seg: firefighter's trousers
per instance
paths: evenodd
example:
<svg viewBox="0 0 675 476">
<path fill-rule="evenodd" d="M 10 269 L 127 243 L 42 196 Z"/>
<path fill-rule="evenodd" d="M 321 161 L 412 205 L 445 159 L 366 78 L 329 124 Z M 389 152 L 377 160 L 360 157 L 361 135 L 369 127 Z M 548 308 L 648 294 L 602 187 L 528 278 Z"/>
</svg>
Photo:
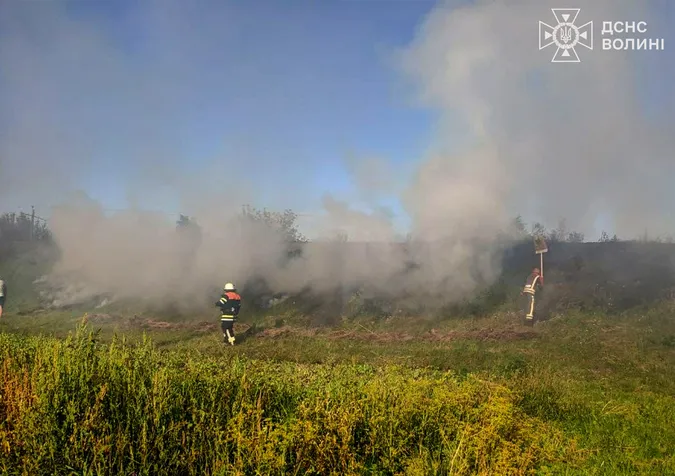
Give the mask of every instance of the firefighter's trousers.
<svg viewBox="0 0 675 476">
<path fill-rule="evenodd" d="M 529 320 L 534 319 L 535 305 L 535 295 L 530 293 L 524 292 L 524 306 L 525 318 Z"/>
<path fill-rule="evenodd" d="M 234 326 L 234 318 L 229 316 L 222 316 L 221 319 L 221 327 L 223 334 L 225 342 L 229 343 L 230 345 L 234 345 L 235 341 L 234 329 L 233 324 Z"/>
</svg>

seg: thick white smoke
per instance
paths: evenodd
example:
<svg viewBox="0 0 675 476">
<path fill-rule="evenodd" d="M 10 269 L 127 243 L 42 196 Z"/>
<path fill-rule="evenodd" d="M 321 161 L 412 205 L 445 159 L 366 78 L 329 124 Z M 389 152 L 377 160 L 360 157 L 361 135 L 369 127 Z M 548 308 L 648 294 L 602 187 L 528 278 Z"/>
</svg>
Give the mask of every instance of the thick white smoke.
<svg viewBox="0 0 675 476">
<path fill-rule="evenodd" d="M 593 51 L 576 47 L 583 60 L 576 64 L 551 64 L 552 48 L 538 51 L 538 22 L 556 23 L 550 9 L 567 7 L 556 2 L 520 1 L 507 2 L 484 1 L 466 5 L 447 1 L 430 14 L 412 45 L 403 54 L 405 70 L 418 82 L 421 100 L 442 112 L 439 146 L 454 149 L 452 153 L 440 154 L 423 165 L 419 179 L 412 185 L 409 195 L 410 209 L 420 229 L 455 228 L 456 233 L 475 236 L 483 226 L 489 234 L 505 217 L 505 212 L 515 212 L 553 224 L 565 217 L 570 227 L 595 236 L 594 223 L 602 213 L 610 216 L 619 235 L 633 238 L 647 228 L 655 234 L 673 231 L 674 217 L 665 202 L 670 201 L 669 184 L 675 170 L 672 129 L 675 112 L 673 105 L 673 54 L 668 51 L 602 51 L 601 40 L 602 21 L 646 21 L 648 34 L 626 35 L 647 38 L 664 38 L 669 45 L 668 6 L 665 2 L 581 1 L 571 6 L 581 9 L 577 24 L 595 21 L 595 43 Z M 646 114 L 649 103 L 665 105 L 659 113 Z"/>
<path fill-rule="evenodd" d="M 7 133 L 2 139 L 0 193 L 10 202 L 18 197 L 71 189 L 87 165 L 91 150 L 101 144 L 120 140 L 139 162 L 137 167 L 120 173 L 128 178 L 129 192 L 138 197 L 167 187 L 203 229 L 199 241 L 185 241 L 166 217 L 131 211 L 110 217 L 95 203 L 80 199 L 55 209 L 50 224 L 63 255 L 50 278 L 53 283 L 81 283 L 77 296 L 104 292 L 156 302 L 175 300 L 188 305 L 203 301 L 204 291 L 230 280 L 241 283 L 262 275 L 274 291 L 293 292 L 309 287 L 319 291 L 362 285 L 393 295 L 410 294 L 443 302 L 460 298 L 493 281 L 500 272 L 497 237 L 517 214 L 553 224 L 563 216 L 571 227 L 592 236 L 597 217 L 609 214 L 619 235 L 671 232 L 673 223 L 668 182 L 673 176 L 673 82 L 654 83 L 673 72 L 670 52 L 609 52 L 599 49 L 601 20 L 647 20 L 651 36 L 665 37 L 668 33 L 659 2 L 579 1 L 580 21 L 595 20 L 596 48 L 592 51 L 580 49 L 581 64 L 551 64 L 552 50 L 537 50 L 538 20 L 553 22 L 550 9 L 558 4 L 530 1 L 441 4 L 430 12 L 413 41 L 400 55 L 402 69 L 422 103 L 441 112 L 437 140 L 421 158 L 418 171 L 409 179 L 401 198 L 412 221 L 411 242 L 391 244 L 398 234 L 385 210 L 367 214 L 327 196 L 321 206 L 325 213 L 317 238 L 345 235 L 352 241 L 380 242 L 380 246 L 316 242 L 305 248 L 303 258 L 285 263 L 286 246 L 281 237 L 264 228 L 236 221 L 239 205 L 270 191 L 246 187 L 246 175 L 237 175 L 238 188 L 221 186 L 230 170 L 220 177 L 207 165 L 231 163 L 226 158 L 186 171 L 174 150 L 181 148 L 179 138 L 155 129 L 145 109 L 157 107 L 157 114 L 176 114 L 193 106 L 186 90 L 199 78 L 177 76 L 167 83 L 157 81 L 162 68 L 138 72 L 97 32 L 56 12 L 37 40 L 15 26 L 22 16 L 0 6 L 0 17 L 9 32 L 0 44 L 4 90 L 13 107 L 3 117 Z M 365 201 L 375 193 L 396 188 L 380 158 L 354 164 L 354 179 Z M 103 107 L 95 98 L 110 93 L 122 105 L 106 133 L 86 134 L 90 108 Z M 44 76 L 57 72 L 64 62 L 79 70 L 78 83 L 58 88 Z M 54 43 L 53 62 L 32 48 L 50 35 L 69 40 Z M 69 93 L 90 98 L 66 115 L 73 121 L 59 121 Z M 183 39 L 195 33 L 177 15 L 167 15 Z M 663 106 L 650 116 L 644 109 L 645 100 Z M 167 48 L 182 44 L 167 28 Z M 200 87 L 215 87 L 216 80 L 203 80 Z M 279 194 L 294 192 L 281 181 Z M 652 86 L 658 97 L 642 94 Z M 132 124 L 118 129 L 128 116 Z M 185 44 L 177 53 L 192 51 Z M 163 101 L 176 95 L 181 101 Z"/>
</svg>

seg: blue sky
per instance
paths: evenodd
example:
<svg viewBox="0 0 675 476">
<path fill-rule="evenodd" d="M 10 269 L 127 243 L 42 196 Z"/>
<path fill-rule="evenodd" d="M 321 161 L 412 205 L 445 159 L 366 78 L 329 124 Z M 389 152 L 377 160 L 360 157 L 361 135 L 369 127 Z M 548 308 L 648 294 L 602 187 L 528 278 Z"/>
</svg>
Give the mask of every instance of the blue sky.
<svg viewBox="0 0 675 476">
<path fill-rule="evenodd" d="M 417 25 L 433 6 L 433 2 L 270 2 L 236 2 L 215 13 L 215 2 L 201 1 L 189 9 L 186 20 L 209 24 L 204 29 L 217 29 L 208 16 L 222 14 L 223 30 L 212 36 L 221 44 L 190 44 L 189 54 L 200 53 L 187 67 L 192 69 L 182 80 L 198 77 L 193 91 L 184 97 L 180 121 L 166 121 L 165 130 L 181 136 L 182 165 L 188 169 L 210 166 L 207 161 L 220 155 L 243 158 L 236 167 L 256 170 L 256 196 L 261 206 L 287 206 L 304 213 L 306 203 L 318 204 L 324 192 L 353 200 L 353 183 L 344 162 L 346 157 L 381 157 L 391 162 L 396 174 L 408 174 L 428 144 L 432 132 L 433 112 L 414 107 L 394 63 L 393 52 L 411 42 Z M 125 60 L 136 67 L 158 55 L 166 58 L 172 47 L 161 38 L 139 20 L 138 2 L 71 2 L 68 14 L 102 29 L 114 49 L 123 52 Z M 127 207 L 126 192 L 118 180 L 125 180 L 125 165 L 114 160 L 110 148 L 108 158 L 103 157 L 88 180 L 87 191 L 110 208 Z M 400 205 L 394 196 L 383 196 L 380 202 L 401 215 Z M 166 197 L 157 197 L 157 203 L 146 204 L 174 211 Z M 287 194 L 287 187 L 302 189 L 302 193 Z"/>
</svg>

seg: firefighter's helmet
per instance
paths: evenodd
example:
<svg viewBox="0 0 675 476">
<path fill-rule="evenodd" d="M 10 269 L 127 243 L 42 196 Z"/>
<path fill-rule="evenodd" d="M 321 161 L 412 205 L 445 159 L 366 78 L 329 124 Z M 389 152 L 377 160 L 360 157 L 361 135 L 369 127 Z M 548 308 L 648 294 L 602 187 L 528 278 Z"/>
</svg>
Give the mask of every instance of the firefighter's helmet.
<svg viewBox="0 0 675 476">
<path fill-rule="evenodd" d="M 224 290 L 227 291 L 235 291 L 236 289 L 236 288 L 233 283 L 229 283 L 229 282 L 224 285 Z"/>
</svg>

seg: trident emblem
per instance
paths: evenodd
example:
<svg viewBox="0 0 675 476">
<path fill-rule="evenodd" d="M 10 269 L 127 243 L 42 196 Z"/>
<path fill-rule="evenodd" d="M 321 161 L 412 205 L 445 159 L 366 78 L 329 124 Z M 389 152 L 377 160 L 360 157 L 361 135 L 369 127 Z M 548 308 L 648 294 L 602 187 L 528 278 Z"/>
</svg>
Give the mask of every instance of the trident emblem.
<svg viewBox="0 0 675 476">
<path fill-rule="evenodd" d="M 572 38 L 572 29 L 569 27 L 562 27 L 561 29 L 561 33 L 560 37 L 563 43 L 568 44 L 569 42 Z"/>
<path fill-rule="evenodd" d="M 574 24 L 581 9 L 555 9 L 551 9 L 558 24 L 554 26 L 549 25 L 539 20 L 539 51 L 553 44 L 558 47 L 552 59 L 552 62 L 581 62 L 575 48 L 578 44 L 592 50 L 593 48 L 593 22 L 590 21 L 578 27 Z"/>
</svg>

